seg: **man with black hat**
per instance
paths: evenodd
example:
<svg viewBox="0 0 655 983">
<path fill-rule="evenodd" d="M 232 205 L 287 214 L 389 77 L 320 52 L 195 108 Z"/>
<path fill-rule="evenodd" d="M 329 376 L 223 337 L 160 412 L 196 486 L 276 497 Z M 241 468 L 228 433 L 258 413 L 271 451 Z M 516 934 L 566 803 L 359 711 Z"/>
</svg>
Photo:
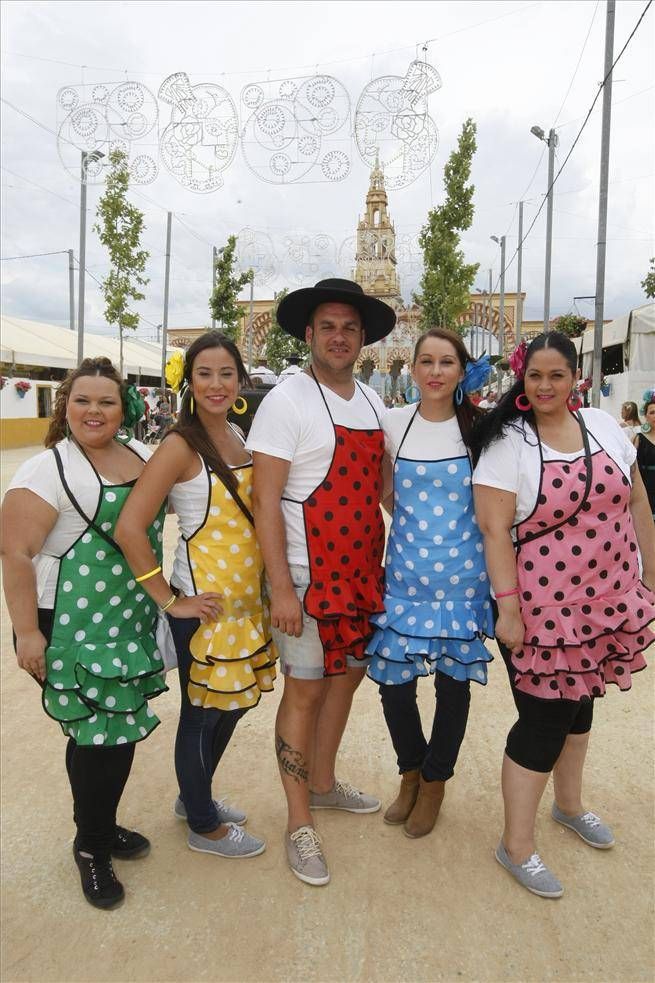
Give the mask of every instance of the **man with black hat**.
<svg viewBox="0 0 655 983">
<path fill-rule="evenodd" d="M 285 296 L 276 313 L 283 330 L 308 342 L 311 350 L 311 366 L 267 394 L 258 411 L 246 445 L 254 454 L 254 514 L 269 583 L 272 626 L 286 682 L 276 721 L 276 754 L 288 805 L 287 856 L 293 873 L 307 883 L 318 885 L 329 882 L 329 873 L 310 809 L 333 808 L 355 813 L 372 813 L 381 808 L 378 800 L 335 778 L 335 761 L 355 691 L 366 671 L 365 645 L 371 635 L 369 616 L 382 611 L 384 527 L 380 510 L 384 441 L 380 420 L 386 409 L 375 391 L 353 380 L 353 369 L 363 345 L 374 343 L 392 331 L 396 314 L 387 304 L 366 295 L 358 283 L 332 278 Z"/>
</svg>

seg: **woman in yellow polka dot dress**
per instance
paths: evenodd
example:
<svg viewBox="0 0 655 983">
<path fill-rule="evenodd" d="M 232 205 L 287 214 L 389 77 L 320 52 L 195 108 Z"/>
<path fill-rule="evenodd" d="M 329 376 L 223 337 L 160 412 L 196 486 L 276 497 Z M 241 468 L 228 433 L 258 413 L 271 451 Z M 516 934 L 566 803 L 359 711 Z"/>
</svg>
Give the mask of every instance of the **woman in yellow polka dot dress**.
<svg viewBox="0 0 655 983">
<path fill-rule="evenodd" d="M 248 857 L 264 852 L 264 841 L 243 831 L 244 813 L 212 798 L 212 778 L 240 717 L 259 702 L 262 693 L 273 689 L 276 654 L 271 639 L 268 606 L 262 594 L 263 563 L 251 516 L 252 463 L 239 432 L 227 421 L 227 413 L 238 399 L 239 388 L 248 378 L 238 349 L 224 334 L 209 332 L 192 342 L 183 361 L 180 355 L 168 363 L 167 376 L 170 386 L 183 392 L 179 420 L 154 455 L 123 510 L 116 534 L 137 579 L 169 618 L 178 657 L 181 698 L 181 710 L 175 749 L 175 762 L 180 794 L 173 811 L 189 825 L 189 848 L 228 857 Z M 146 530 L 165 496 L 177 514 L 180 533 L 169 587 L 148 544 Z"/>
</svg>

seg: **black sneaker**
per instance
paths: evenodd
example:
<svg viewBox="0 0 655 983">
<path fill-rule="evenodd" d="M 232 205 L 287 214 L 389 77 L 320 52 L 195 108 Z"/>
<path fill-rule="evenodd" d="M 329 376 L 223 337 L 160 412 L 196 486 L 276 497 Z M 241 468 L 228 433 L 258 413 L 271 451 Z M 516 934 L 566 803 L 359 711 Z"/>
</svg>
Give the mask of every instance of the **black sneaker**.
<svg viewBox="0 0 655 983">
<path fill-rule="evenodd" d="M 82 890 L 87 901 L 97 908 L 106 909 L 117 907 L 124 899 L 125 893 L 122 885 L 115 876 L 110 858 L 96 860 L 92 855 L 80 852 L 77 846 L 73 846 L 74 858 L 80 872 Z"/>
<path fill-rule="evenodd" d="M 140 833 L 118 826 L 116 826 L 116 833 L 111 849 L 112 856 L 117 859 L 134 859 L 145 856 L 150 852 L 150 841 Z"/>
</svg>

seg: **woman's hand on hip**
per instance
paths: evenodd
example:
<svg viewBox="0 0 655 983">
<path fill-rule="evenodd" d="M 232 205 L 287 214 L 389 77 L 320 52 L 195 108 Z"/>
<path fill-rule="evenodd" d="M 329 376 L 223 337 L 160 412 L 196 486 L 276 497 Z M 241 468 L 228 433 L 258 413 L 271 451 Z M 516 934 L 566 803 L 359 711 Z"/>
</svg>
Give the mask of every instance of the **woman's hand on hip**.
<svg viewBox="0 0 655 983">
<path fill-rule="evenodd" d="M 223 607 L 219 604 L 222 594 L 208 592 L 194 596 L 179 596 L 166 612 L 176 618 L 198 618 L 201 622 L 216 621 L 223 612 Z"/>
<path fill-rule="evenodd" d="M 47 641 L 39 629 L 34 630 L 17 636 L 16 645 L 16 652 L 18 665 L 41 683 L 45 681 L 46 669 L 45 650 L 47 646 Z"/>
<path fill-rule="evenodd" d="M 523 647 L 525 631 L 525 627 L 520 614 L 513 612 L 506 612 L 500 611 L 496 622 L 495 629 L 496 638 L 500 641 L 511 651 L 512 655 L 516 655 Z"/>
</svg>

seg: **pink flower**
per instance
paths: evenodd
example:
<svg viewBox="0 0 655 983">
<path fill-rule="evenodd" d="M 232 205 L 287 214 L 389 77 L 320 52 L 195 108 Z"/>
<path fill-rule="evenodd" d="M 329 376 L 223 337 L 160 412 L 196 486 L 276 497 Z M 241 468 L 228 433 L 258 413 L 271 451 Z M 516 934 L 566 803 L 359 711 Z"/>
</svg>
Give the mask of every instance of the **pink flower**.
<svg viewBox="0 0 655 983">
<path fill-rule="evenodd" d="M 520 344 L 515 349 L 508 359 L 510 367 L 517 379 L 523 379 L 525 372 L 526 357 L 528 345 L 526 341 L 522 340 Z"/>
</svg>

